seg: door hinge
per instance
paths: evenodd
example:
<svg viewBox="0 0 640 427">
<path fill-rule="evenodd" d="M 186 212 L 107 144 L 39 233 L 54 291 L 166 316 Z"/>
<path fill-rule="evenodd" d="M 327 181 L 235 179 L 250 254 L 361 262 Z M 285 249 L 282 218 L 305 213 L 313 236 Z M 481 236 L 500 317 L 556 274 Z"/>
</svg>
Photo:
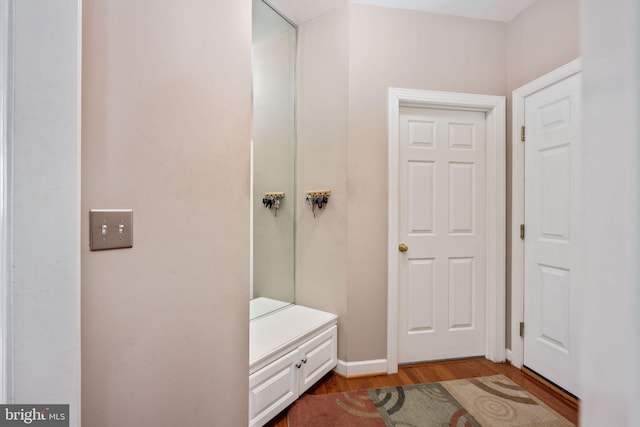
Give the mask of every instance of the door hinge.
<svg viewBox="0 0 640 427">
<path fill-rule="evenodd" d="M 521 126 L 521 141 L 524 142 L 525 140 L 525 126 Z"/>
<path fill-rule="evenodd" d="M 526 225 L 522 224 L 520 226 L 520 237 L 523 241 L 525 237 L 525 226 Z"/>
<path fill-rule="evenodd" d="M 524 322 L 520 322 L 519 325 L 519 333 L 520 337 L 524 337 Z"/>
</svg>

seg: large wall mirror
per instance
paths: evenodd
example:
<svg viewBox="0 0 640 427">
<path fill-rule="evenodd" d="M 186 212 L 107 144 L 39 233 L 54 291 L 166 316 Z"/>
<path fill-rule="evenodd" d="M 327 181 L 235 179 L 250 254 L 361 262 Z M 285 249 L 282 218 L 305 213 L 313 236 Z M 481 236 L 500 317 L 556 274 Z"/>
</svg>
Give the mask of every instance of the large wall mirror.
<svg viewBox="0 0 640 427">
<path fill-rule="evenodd" d="M 252 192 L 251 211 L 253 228 L 252 232 L 251 307 L 251 318 L 255 318 L 294 302 L 294 242 L 295 174 L 295 74 L 296 28 L 264 2 L 260 0 L 253 0 L 253 105 L 252 158 Z M 283 199 L 277 196 L 284 192 Z"/>
</svg>

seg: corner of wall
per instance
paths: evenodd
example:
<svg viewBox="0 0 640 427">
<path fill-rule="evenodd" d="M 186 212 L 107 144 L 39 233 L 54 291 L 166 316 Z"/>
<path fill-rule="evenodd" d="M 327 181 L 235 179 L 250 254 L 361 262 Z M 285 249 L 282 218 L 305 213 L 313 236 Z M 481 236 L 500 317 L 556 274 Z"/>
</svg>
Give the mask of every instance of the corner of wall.
<svg viewBox="0 0 640 427">
<path fill-rule="evenodd" d="M 296 303 L 331 312 L 339 315 L 338 349 L 340 357 L 344 357 L 347 342 L 346 338 L 347 246 L 347 214 L 348 192 L 347 182 L 348 98 L 348 45 L 344 42 L 348 34 L 348 7 L 344 6 L 301 25 L 298 30 L 299 37 L 297 63 L 297 172 L 296 187 L 298 193 L 296 215 Z M 328 205 L 314 214 L 305 203 L 305 191 L 330 189 L 332 193 Z"/>
</svg>

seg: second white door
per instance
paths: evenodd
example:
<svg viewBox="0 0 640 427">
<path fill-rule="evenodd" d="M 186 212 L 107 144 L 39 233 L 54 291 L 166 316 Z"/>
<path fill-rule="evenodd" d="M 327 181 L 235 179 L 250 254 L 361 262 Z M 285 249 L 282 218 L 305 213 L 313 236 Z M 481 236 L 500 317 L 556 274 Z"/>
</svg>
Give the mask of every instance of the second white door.
<svg viewBox="0 0 640 427">
<path fill-rule="evenodd" d="M 581 204 L 580 195 L 582 191 L 580 165 L 581 158 L 579 132 L 581 116 L 581 74 L 576 74 L 525 98 L 526 139 L 525 143 L 525 206 L 524 313 L 524 362 L 526 366 L 574 394 L 579 395 L 579 358 L 577 347 L 580 319 L 579 307 L 580 281 L 575 277 L 580 267 L 579 260 Z"/>
<path fill-rule="evenodd" d="M 485 112 L 419 108 L 400 108 L 399 189 L 399 235 L 406 248 L 399 261 L 398 359 L 400 363 L 485 355 L 485 257 L 486 243 L 485 122 Z"/>
</svg>

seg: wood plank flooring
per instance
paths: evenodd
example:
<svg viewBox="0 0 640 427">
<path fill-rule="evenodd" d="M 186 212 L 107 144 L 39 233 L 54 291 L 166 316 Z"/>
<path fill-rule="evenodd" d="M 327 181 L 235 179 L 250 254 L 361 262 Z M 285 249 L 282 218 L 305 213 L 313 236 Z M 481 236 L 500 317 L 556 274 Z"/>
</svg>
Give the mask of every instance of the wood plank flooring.
<svg viewBox="0 0 640 427">
<path fill-rule="evenodd" d="M 469 359 L 427 363 L 400 367 L 398 374 L 373 376 L 348 379 L 334 373 L 330 373 L 305 393 L 314 394 L 324 394 L 365 389 L 460 379 L 482 376 L 501 374 L 506 376 L 573 423 L 578 425 L 578 408 L 576 403 L 564 397 L 533 377 L 506 363 L 496 364 L 483 358 Z M 288 427 L 285 410 L 266 425 L 269 427 Z"/>
</svg>

